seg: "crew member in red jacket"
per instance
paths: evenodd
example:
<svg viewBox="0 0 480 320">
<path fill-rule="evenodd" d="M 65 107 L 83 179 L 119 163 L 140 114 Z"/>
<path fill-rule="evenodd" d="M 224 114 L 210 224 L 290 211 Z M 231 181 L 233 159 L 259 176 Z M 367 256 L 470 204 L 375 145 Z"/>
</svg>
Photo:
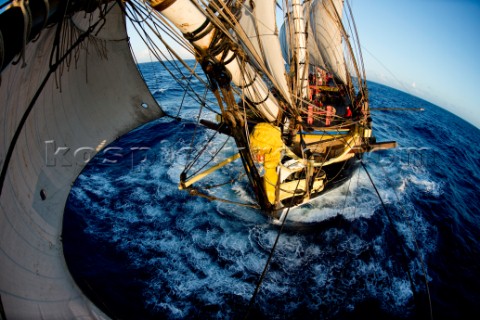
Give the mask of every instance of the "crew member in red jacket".
<svg viewBox="0 0 480 320">
<path fill-rule="evenodd" d="M 349 119 L 353 118 L 352 117 L 352 112 L 349 106 L 346 107 L 346 112 L 344 116 L 344 118 Z"/>
</svg>

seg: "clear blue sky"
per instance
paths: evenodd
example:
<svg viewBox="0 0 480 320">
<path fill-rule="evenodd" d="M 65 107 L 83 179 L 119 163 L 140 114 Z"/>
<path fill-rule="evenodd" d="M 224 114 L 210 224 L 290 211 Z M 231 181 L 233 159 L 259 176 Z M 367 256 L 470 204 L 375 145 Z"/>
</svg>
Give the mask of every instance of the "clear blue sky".
<svg viewBox="0 0 480 320">
<path fill-rule="evenodd" d="M 450 111 L 480 128 L 480 84 L 480 0 L 349 0 L 354 14 L 361 42 L 367 75 L 367 79 L 393 87 L 424 99 Z M 150 61 L 150 56 L 132 33 L 132 44 L 140 61 Z"/>
<path fill-rule="evenodd" d="M 350 0 L 359 32 L 368 79 L 405 91 L 422 98 L 448 110 L 480 128 L 480 35 L 480 0 Z"/>
</svg>

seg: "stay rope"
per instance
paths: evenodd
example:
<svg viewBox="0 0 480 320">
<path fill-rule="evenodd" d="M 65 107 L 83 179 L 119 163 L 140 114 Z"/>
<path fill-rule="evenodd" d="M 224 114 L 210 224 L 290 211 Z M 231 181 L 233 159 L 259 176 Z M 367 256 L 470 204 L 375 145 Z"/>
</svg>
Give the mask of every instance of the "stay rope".
<svg viewBox="0 0 480 320">
<path fill-rule="evenodd" d="M 178 55 L 175 51 L 167 42 L 162 35 L 161 32 L 165 33 L 167 37 L 171 39 L 184 49 L 193 55 L 194 53 L 190 45 L 180 35 L 176 34 L 175 28 L 169 25 L 170 24 L 154 11 L 151 20 L 145 19 L 141 19 L 142 16 L 150 16 L 152 12 L 146 9 L 144 5 L 138 3 L 138 1 L 130 1 L 127 5 L 122 7 L 126 16 L 132 23 L 132 25 L 138 35 L 146 45 L 149 52 L 153 54 L 158 61 L 183 90 L 187 94 L 193 99 L 202 104 L 209 110 L 213 112 L 218 113 L 207 105 L 207 99 L 200 97 L 191 85 L 192 76 L 207 88 L 209 84 L 196 72 L 194 68 L 190 67 L 182 57 Z M 169 54 L 169 56 L 165 54 L 163 50 L 158 46 L 147 31 L 147 29 L 165 46 L 166 50 Z M 180 67 L 180 63 L 190 73 L 186 74 Z M 187 77 L 190 81 L 183 82 Z M 146 21 L 141 24 L 140 21 Z"/>
<path fill-rule="evenodd" d="M 281 234 L 282 234 L 283 229 L 294 200 L 292 197 L 290 205 L 287 210 L 283 216 L 283 220 L 281 221 L 281 225 L 277 233 L 276 238 L 266 262 L 264 268 L 255 288 L 255 289 L 249 302 L 249 305 L 246 314 L 244 318 L 245 320 L 247 319 L 254 304 L 259 291 L 263 281 L 265 277 L 274 254 Z M 299 180 L 295 189 L 296 191 L 298 188 L 301 180 Z"/>
<path fill-rule="evenodd" d="M 247 203 L 243 203 L 226 199 L 213 196 L 201 192 L 197 189 L 190 187 L 188 189 L 190 195 L 195 196 L 203 197 L 204 198 L 211 201 L 216 201 L 230 204 L 238 206 L 251 208 L 254 209 L 262 209 L 259 205 Z"/>
<path fill-rule="evenodd" d="M 427 273 L 425 265 L 425 261 L 420 253 L 419 246 L 415 235 L 413 238 L 413 242 L 415 246 L 418 257 L 421 266 L 427 294 L 429 307 L 430 319 L 433 319 L 433 311 L 430 292 L 428 283 L 427 278 Z M 398 194 L 394 192 L 397 199 L 397 202 L 400 206 L 403 212 L 404 217 L 410 232 L 413 236 L 415 234 L 412 226 L 410 222 L 407 218 L 407 214 L 406 210 L 404 206 L 400 201 Z M 394 190 L 392 181 L 389 178 L 383 167 L 382 166 L 382 170 L 383 170 L 388 183 L 391 189 Z"/>
<path fill-rule="evenodd" d="M 344 212 L 346 207 L 348 196 L 350 191 L 350 187 L 352 180 L 352 178 L 350 178 L 349 181 L 346 194 L 345 195 L 344 204 L 343 202 L 342 210 L 341 214 L 343 215 Z"/>
<path fill-rule="evenodd" d="M 370 181 L 377 195 L 386 214 L 387 218 L 389 222 L 394 235 L 398 243 L 403 244 L 402 238 L 399 233 L 395 226 L 394 222 L 387 207 L 384 202 L 365 164 L 361 158 L 360 162 Z M 402 260 L 403 266 L 407 274 L 412 292 L 415 301 L 418 301 L 418 297 L 415 288 L 412 275 L 408 267 L 408 258 L 403 246 L 401 244 L 400 249 Z M 427 286 L 427 292 L 429 304 L 430 319 L 433 319 L 433 314 L 430 293 L 429 294 L 428 283 Z M 420 257 L 425 279 L 426 281 L 426 275 L 423 261 Z M 418 251 L 418 246 L 415 240 L 416 247 Z"/>
<path fill-rule="evenodd" d="M 290 210 L 290 206 L 286 212 L 284 216 L 273 245 L 261 275 L 258 281 L 249 303 L 248 307 L 247 312 L 244 318 L 245 320 L 248 319 L 251 309 L 252 309 L 259 291 L 263 281 L 267 273 L 270 264 L 276 249 L 279 239 L 284 227 L 285 223 L 286 220 Z"/>
<path fill-rule="evenodd" d="M 194 66 L 190 72 L 190 74 L 188 78 L 187 85 L 188 88 L 191 88 L 191 82 L 193 77 L 196 72 L 197 71 L 195 71 L 198 65 L 198 61 L 196 61 Z M 182 110 L 186 96 L 188 92 L 187 88 L 185 88 L 184 91 L 180 105 L 177 112 L 177 118 L 180 118 L 180 114 Z M 206 95 L 206 89 L 201 103 L 201 107 L 199 113 L 198 120 L 200 120 L 200 115 L 205 105 Z"/>
</svg>

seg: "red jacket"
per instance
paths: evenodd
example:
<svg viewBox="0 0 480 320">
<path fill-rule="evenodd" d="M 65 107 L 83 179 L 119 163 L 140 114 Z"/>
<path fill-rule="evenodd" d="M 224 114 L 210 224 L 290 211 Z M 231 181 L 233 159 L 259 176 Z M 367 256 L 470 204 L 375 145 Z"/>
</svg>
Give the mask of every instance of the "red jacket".
<svg viewBox="0 0 480 320">
<path fill-rule="evenodd" d="M 352 116 L 352 112 L 350 108 L 347 108 L 346 111 L 346 113 L 344 117 L 347 118 L 351 118 Z"/>
</svg>

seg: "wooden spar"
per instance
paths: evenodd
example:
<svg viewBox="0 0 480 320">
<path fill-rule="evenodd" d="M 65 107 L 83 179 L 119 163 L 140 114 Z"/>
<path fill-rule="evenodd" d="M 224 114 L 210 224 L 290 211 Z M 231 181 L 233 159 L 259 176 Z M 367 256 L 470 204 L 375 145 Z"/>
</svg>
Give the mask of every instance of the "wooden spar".
<svg viewBox="0 0 480 320">
<path fill-rule="evenodd" d="M 239 153 L 236 154 L 228 158 L 216 165 L 200 173 L 186 181 L 181 181 L 179 185 L 179 189 L 182 190 L 187 188 L 191 186 L 192 184 L 197 182 L 204 178 L 215 171 L 234 161 L 240 157 Z"/>
<path fill-rule="evenodd" d="M 222 134 L 225 134 L 229 136 L 232 136 L 231 129 L 223 123 L 215 123 L 208 120 L 202 119 L 199 120 L 200 124 L 212 130 L 214 130 Z"/>
<path fill-rule="evenodd" d="M 378 107 L 376 108 L 370 108 L 371 111 L 416 111 L 421 112 L 425 110 L 424 108 L 412 108 L 394 107 Z"/>
<path fill-rule="evenodd" d="M 362 145 L 351 149 L 350 153 L 359 153 L 372 152 L 381 150 L 385 150 L 395 148 L 397 147 L 397 142 L 395 141 L 387 141 L 385 142 L 371 143 L 367 145 Z"/>
<path fill-rule="evenodd" d="M 397 146 L 397 142 L 395 141 L 387 141 L 385 142 L 372 143 L 370 145 L 369 143 L 367 151 L 370 152 L 381 150 L 385 150 L 398 147 Z"/>
</svg>

